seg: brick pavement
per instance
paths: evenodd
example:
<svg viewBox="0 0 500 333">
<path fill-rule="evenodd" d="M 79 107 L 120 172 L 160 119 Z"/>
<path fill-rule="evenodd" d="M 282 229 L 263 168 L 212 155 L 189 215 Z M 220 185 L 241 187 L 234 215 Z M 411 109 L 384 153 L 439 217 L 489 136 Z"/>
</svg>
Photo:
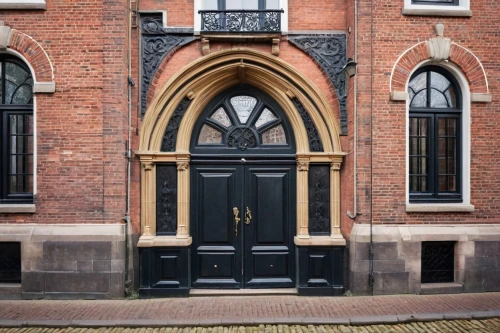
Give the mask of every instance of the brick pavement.
<svg viewBox="0 0 500 333">
<path fill-rule="evenodd" d="M 421 333 L 424 332 L 436 332 L 440 333 L 461 332 L 488 333 L 500 332 L 500 319 L 479 320 L 465 320 L 403 323 L 392 325 L 367 325 L 357 326 L 335 325 L 269 325 L 247 326 L 186 327 L 182 328 L 174 327 L 151 328 L 141 327 L 134 328 L 118 327 L 82 328 L 69 327 L 60 329 L 56 328 L 0 328 L 0 333 L 352 333 L 413 332 Z"/>
<path fill-rule="evenodd" d="M 50 300 L 0 301 L 0 325 L 8 320 L 14 320 L 17 324 L 35 321 L 58 321 L 66 326 L 70 324 L 86 325 L 105 324 L 104 326 L 126 324 L 140 324 L 199 325 L 274 323 L 316 324 L 329 323 L 392 323 L 408 320 L 427 320 L 460 319 L 500 317 L 500 293 L 483 293 L 479 294 L 433 295 L 412 295 L 349 297 L 319 297 L 273 296 L 196 297 L 176 299 L 112 300 Z"/>
</svg>

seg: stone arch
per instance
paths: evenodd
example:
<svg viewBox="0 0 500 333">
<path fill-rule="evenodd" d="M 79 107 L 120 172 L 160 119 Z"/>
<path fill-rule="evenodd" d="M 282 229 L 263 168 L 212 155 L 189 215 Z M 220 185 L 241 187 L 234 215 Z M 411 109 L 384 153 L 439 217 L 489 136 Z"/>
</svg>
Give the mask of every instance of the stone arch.
<svg viewBox="0 0 500 333">
<path fill-rule="evenodd" d="M 189 213 L 190 197 L 189 178 L 190 148 L 191 136 L 196 122 L 208 103 L 221 92 L 239 83 L 246 83 L 259 89 L 266 93 L 279 104 L 290 123 L 296 146 L 297 172 L 297 234 L 294 241 L 298 245 L 346 245 L 340 231 L 340 169 L 344 154 L 340 142 L 340 131 L 331 106 L 314 83 L 283 60 L 264 52 L 245 48 L 238 48 L 216 52 L 198 59 L 182 69 L 165 84 L 148 107 L 142 124 L 139 148 L 135 153 L 141 159 L 141 234 L 138 247 L 173 246 L 187 246 L 191 244 Z M 309 165 L 315 163 L 330 164 L 330 208 L 331 236 L 310 236 L 308 229 L 308 175 Z M 156 203 L 156 163 L 171 163 L 177 165 L 177 228 L 175 236 L 157 236 L 155 211 Z M 171 121 L 175 122 L 175 148 L 162 152 L 162 143 L 165 132 Z M 310 127 L 307 123 L 314 125 L 322 144 L 322 151 L 313 151 L 310 147 Z"/>
<path fill-rule="evenodd" d="M 201 58 L 187 66 L 176 75 L 170 79 L 150 104 L 145 116 L 141 133 L 140 151 L 160 151 L 161 140 L 168 121 L 173 112 L 184 97 L 188 96 L 193 101 L 180 125 L 176 151 L 187 153 L 189 149 L 189 136 L 194 123 L 202 109 L 212 98 L 225 89 L 240 82 L 245 82 L 260 88 L 276 100 L 283 108 L 290 120 L 296 137 L 298 153 L 305 153 L 309 152 L 306 129 L 303 124 L 292 101 L 295 97 L 302 104 L 316 126 L 326 153 L 342 153 L 339 136 L 340 131 L 332 110 L 326 99 L 319 91 L 312 82 L 281 59 L 262 52 L 249 49 L 234 49 L 221 51 Z"/>
<path fill-rule="evenodd" d="M 0 26 L 0 49 L 2 48 L 6 49 L 6 51 L 22 57 L 27 63 L 33 71 L 33 75 L 35 79 L 34 88 L 34 93 L 50 93 L 55 92 L 54 72 L 52 64 L 46 52 L 38 42 L 30 36 L 19 31 L 6 26 Z"/>
<path fill-rule="evenodd" d="M 448 61 L 456 65 L 464 74 L 467 79 L 472 97 L 472 102 L 489 102 L 491 100 L 486 73 L 482 64 L 478 58 L 468 49 L 450 41 L 448 57 L 438 61 Z M 406 85 L 413 71 L 423 62 L 433 58 L 429 46 L 429 42 L 425 41 L 416 44 L 402 53 L 394 65 L 391 73 L 390 82 L 390 92 L 392 100 L 406 100 L 407 96 L 406 89 Z"/>
</svg>

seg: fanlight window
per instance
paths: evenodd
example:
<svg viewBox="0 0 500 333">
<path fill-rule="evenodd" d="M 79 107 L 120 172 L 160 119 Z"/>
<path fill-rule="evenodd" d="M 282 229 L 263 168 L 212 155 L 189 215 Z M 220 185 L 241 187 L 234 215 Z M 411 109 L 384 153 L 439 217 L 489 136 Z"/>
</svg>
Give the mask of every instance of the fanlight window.
<svg viewBox="0 0 500 333">
<path fill-rule="evenodd" d="M 218 105 L 212 108 L 204 120 L 196 137 L 195 147 L 230 148 L 238 149 L 242 151 L 249 150 L 260 147 L 264 148 L 281 147 L 290 147 L 288 135 L 282 119 L 272 106 L 260 99 L 260 96 L 252 96 L 244 94 L 236 94 L 223 98 Z"/>
</svg>

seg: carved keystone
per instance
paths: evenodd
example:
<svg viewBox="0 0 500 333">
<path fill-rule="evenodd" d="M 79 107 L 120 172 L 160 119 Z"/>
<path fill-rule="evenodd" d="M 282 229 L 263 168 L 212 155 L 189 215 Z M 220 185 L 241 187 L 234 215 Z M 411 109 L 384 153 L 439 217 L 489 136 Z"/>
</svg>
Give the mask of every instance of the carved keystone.
<svg viewBox="0 0 500 333">
<path fill-rule="evenodd" d="M 11 31 L 12 31 L 10 27 L 4 25 L 3 21 L 0 21 L 0 50 L 4 50 L 8 47 L 10 47 Z"/>
<path fill-rule="evenodd" d="M 444 24 L 438 23 L 435 28 L 436 28 L 436 32 L 438 36 L 436 38 L 432 38 L 426 43 L 427 45 L 428 53 L 431 58 L 436 61 L 445 60 L 449 59 L 450 55 L 451 45 L 451 39 L 443 37 L 444 29 Z"/>
</svg>

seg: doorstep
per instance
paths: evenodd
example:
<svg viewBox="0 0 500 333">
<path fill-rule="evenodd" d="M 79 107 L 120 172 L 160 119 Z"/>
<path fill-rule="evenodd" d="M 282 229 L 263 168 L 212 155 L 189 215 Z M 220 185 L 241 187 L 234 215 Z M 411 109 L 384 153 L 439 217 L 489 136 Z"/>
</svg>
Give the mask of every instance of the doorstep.
<svg viewBox="0 0 500 333">
<path fill-rule="evenodd" d="M 425 284 L 421 284 L 421 289 L 420 294 L 424 295 L 439 294 L 455 294 L 462 293 L 463 291 L 463 285 L 459 283 L 427 283 Z"/>
<path fill-rule="evenodd" d="M 258 296 L 273 295 L 298 295 L 298 292 L 296 288 L 276 288 L 272 289 L 191 289 L 188 296 L 253 296 L 260 295 Z"/>
</svg>

